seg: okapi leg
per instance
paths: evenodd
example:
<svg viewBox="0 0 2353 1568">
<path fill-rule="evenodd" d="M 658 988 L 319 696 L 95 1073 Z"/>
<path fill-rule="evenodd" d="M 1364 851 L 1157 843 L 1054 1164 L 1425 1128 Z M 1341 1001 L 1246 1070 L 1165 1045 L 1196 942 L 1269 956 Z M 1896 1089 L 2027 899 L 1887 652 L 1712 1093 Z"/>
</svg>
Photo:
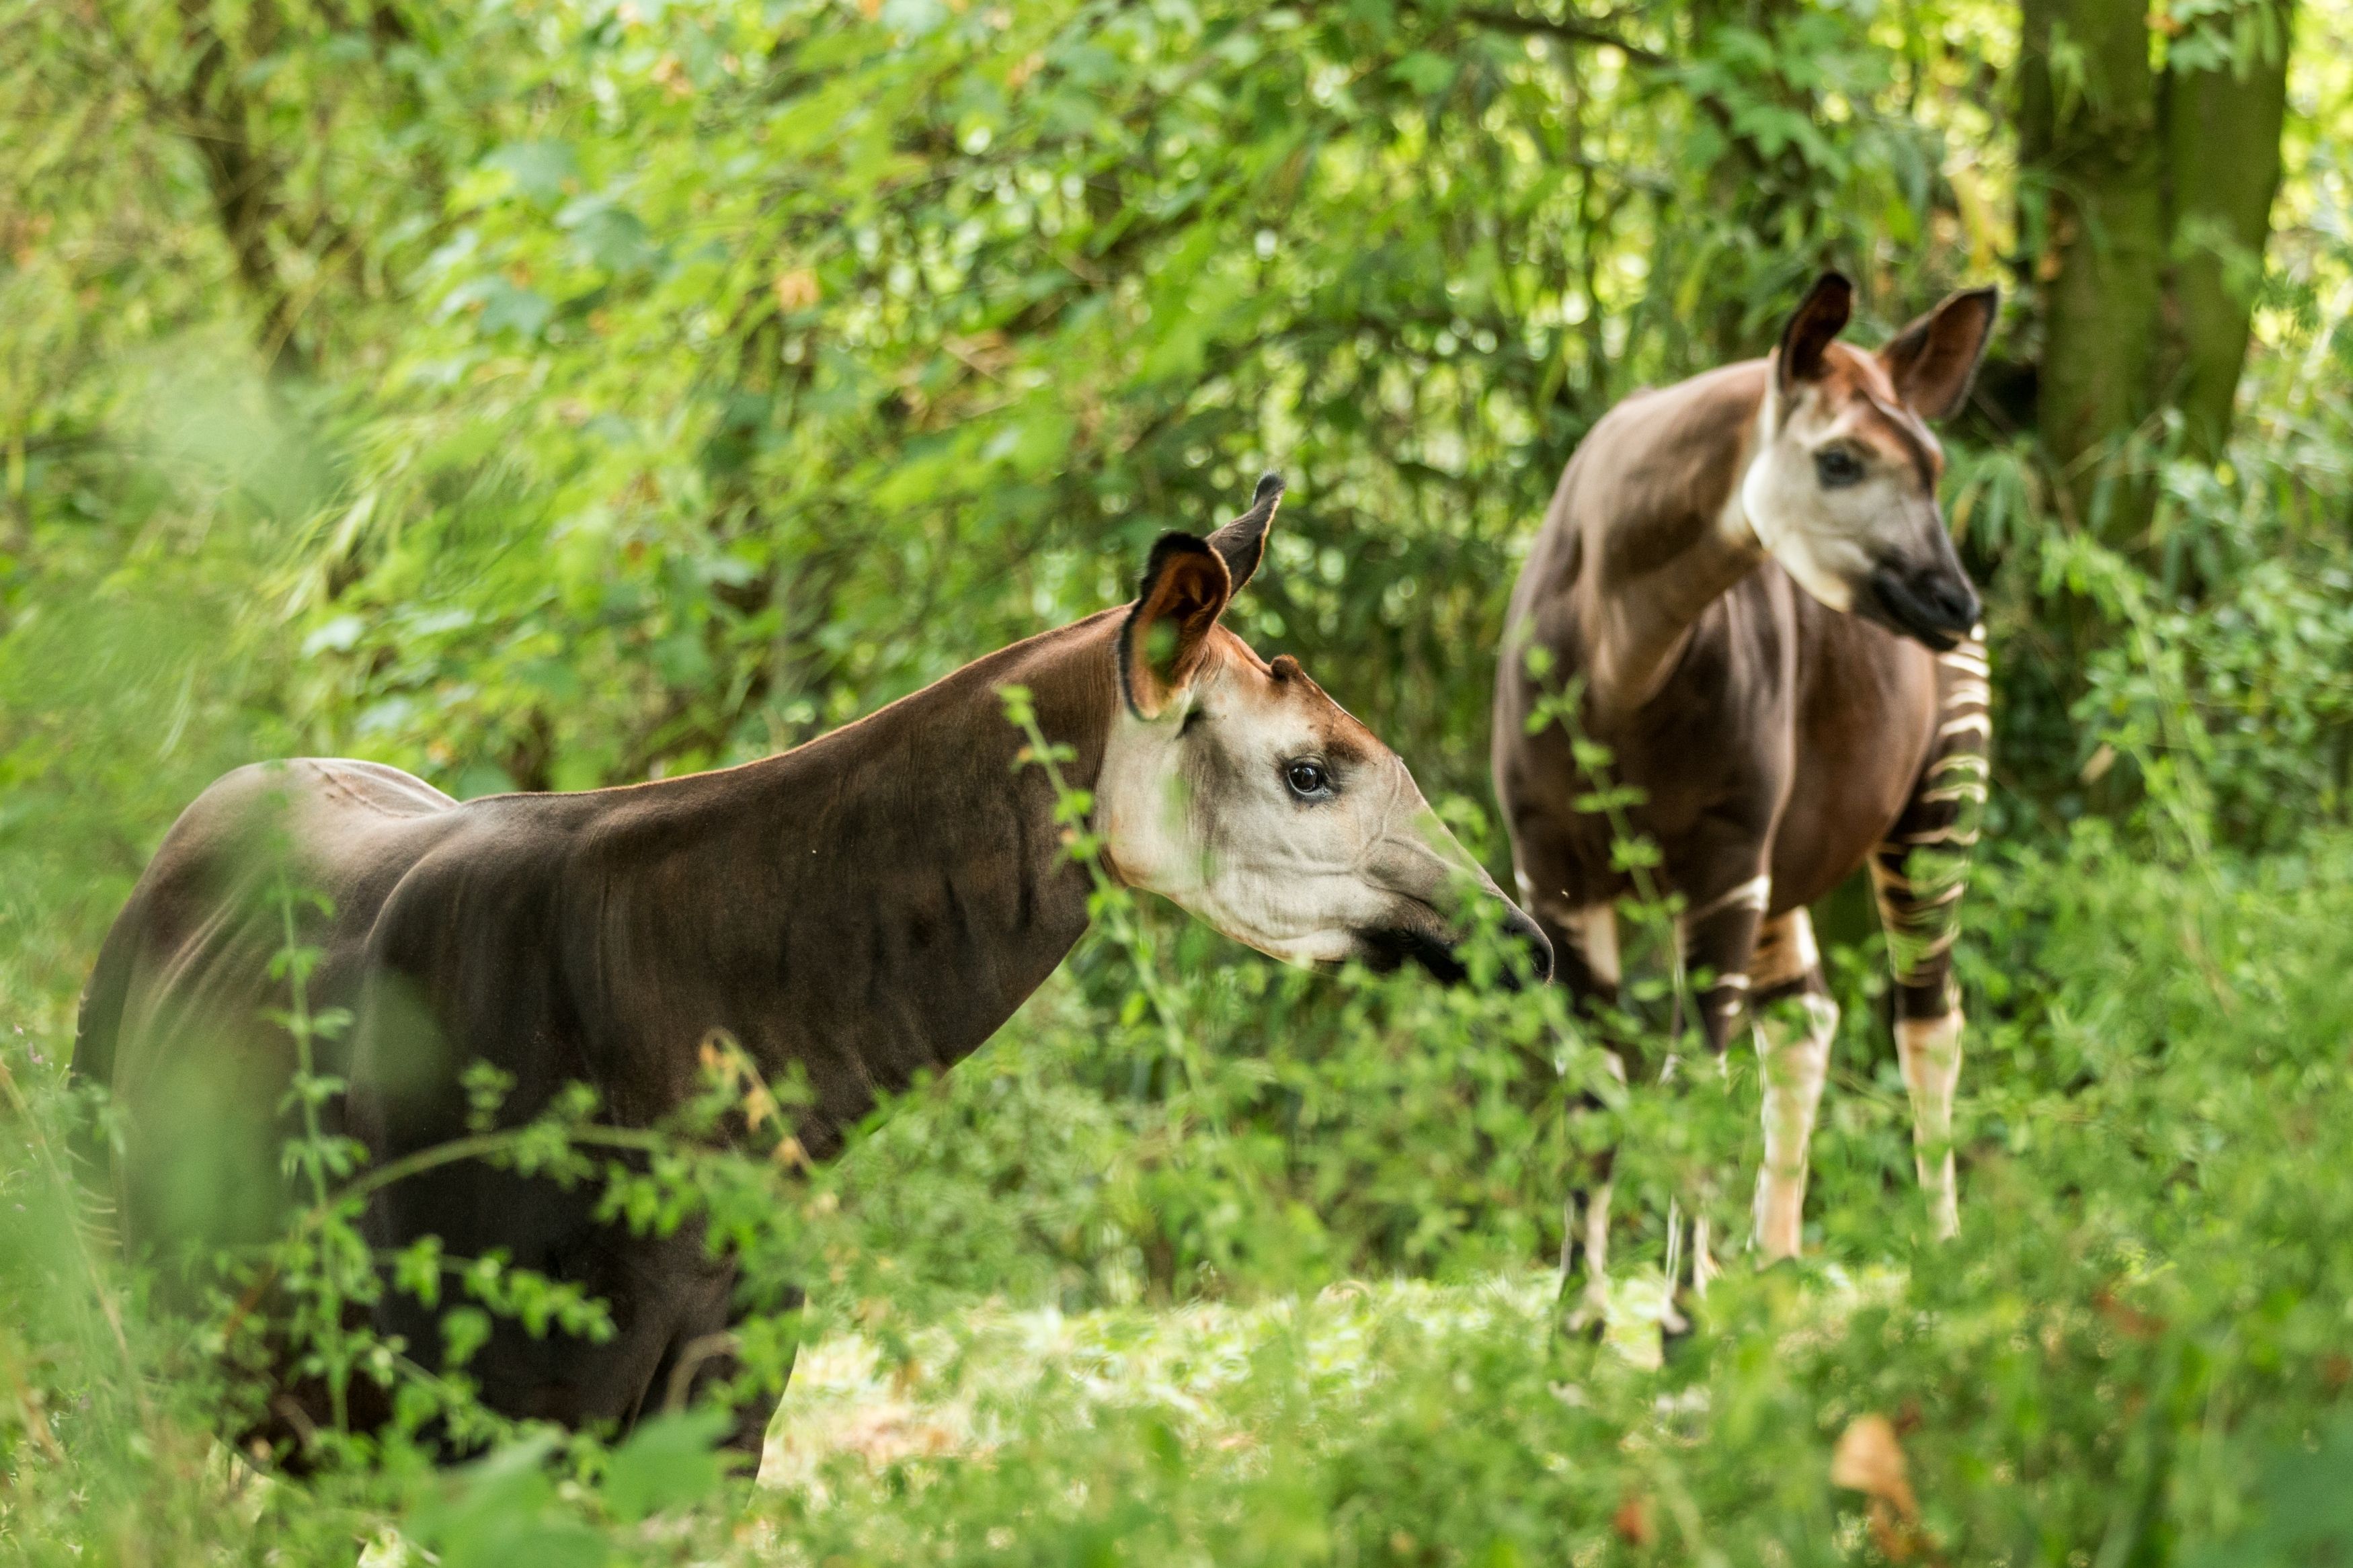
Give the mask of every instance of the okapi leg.
<svg viewBox="0 0 2353 1568">
<path fill-rule="evenodd" d="M 1761 873 L 1699 901 L 1683 916 L 1682 940 L 1690 971 L 1708 976 L 1698 1000 L 1700 1021 L 1708 1048 L 1720 1058 L 1749 1002 L 1752 986 L 1750 967 L 1760 921 L 1769 902 L 1771 879 Z"/>
<path fill-rule="evenodd" d="M 1525 905 L 1553 946 L 1555 956 L 1554 983 L 1564 986 L 1582 1007 L 1614 1008 L 1620 998 L 1621 966 L 1614 903 L 1605 900 L 1579 905 L 1567 891 L 1550 892 L 1538 886 L 1525 869 L 1515 879 Z"/>
<path fill-rule="evenodd" d="M 1757 1244 L 1767 1263 L 1799 1255 L 1801 1248 L 1802 1211 L 1809 1171 L 1809 1142 L 1826 1074 L 1840 1011 L 1828 994 L 1809 915 L 1801 907 L 1768 920 L 1760 931 L 1750 971 L 1754 985 L 1753 1025 L 1762 1070 L 1764 1152 L 1756 1189 L 1754 1218 Z"/>
<path fill-rule="evenodd" d="M 1958 1232 L 1956 1161 L 1951 1145 L 1952 1111 L 1959 1072 L 1964 1016 L 1957 1004 L 1941 1017 L 1929 1020 L 1898 1019 L 1894 1025 L 1901 1068 L 1914 1110 L 1916 1174 L 1929 1200 L 1934 1232 L 1938 1239 L 1947 1239 Z"/>
<path fill-rule="evenodd" d="M 1950 1124 L 1962 1054 L 1963 1015 L 1951 965 L 1959 907 L 1987 795 L 1990 729 L 1987 660 L 1981 631 L 1937 658 L 1940 699 L 1939 725 L 1935 746 L 1906 808 L 1870 861 L 1894 985 L 1894 1028 L 1900 1065 L 1913 1109 L 1917 1174 L 1928 1198 L 1935 1234 L 1947 1238 L 1957 1231 L 1957 1202 Z"/>
<path fill-rule="evenodd" d="M 1600 1334 L 1606 1325 L 1609 1239 L 1610 1217 L 1611 1184 L 1605 1178 L 1588 1187 L 1581 1205 L 1577 1193 L 1572 1192 L 1566 1201 L 1565 1216 L 1567 1228 L 1563 1246 L 1564 1290 L 1571 1272 L 1574 1250 L 1581 1244 L 1586 1264 L 1585 1280 L 1577 1302 L 1562 1321 L 1567 1332 Z"/>
<path fill-rule="evenodd" d="M 1582 1247 L 1586 1275 L 1576 1304 L 1567 1313 L 1562 1325 L 1568 1333 L 1589 1332 L 1598 1337 L 1606 1328 L 1609 1233 L 1615 1148 L 1599 1150 L 1586 1162 L 1581 1180 L 1575 1182 L 1564 1201 L 1564 1234 L 1561 1257 L 1563 1295 L 1575 1276 L 1576 1252 Z M 1621 1058 L 1611 1052 L 1606 1058 L 1610 1071 L 1623 1083 L 1626 1074 Z M 1588 1097 L 1588 1109 L 1599 1109 L 1599 1101 Z"/>
<path fill-rule="evenodd" d="M 1621 980 L 1615 909 L 1609 901 L 1577 906 L 1564 894 L 1542 897 L 1524 871 L 1519 878 L 1520 890 L 1555 948 L 1555 981 L 1567 986 L 1581 1009 L 1606 1010 L 1617 1005 Z M 1583 1249 L 1586 1274 L 1576 1301 L 1563 1319 L 1565 1331 L 1599 1333 L 1605 1325 L 1613 1150 L 1604 1149 L 1581 1161 L 1564 1199 L 1560 1263 L 1564 1298 L 1577 1276 L 1577 1253 Z M 1609 1063 L 1621 1082 L 1625 1077 L 1623 1062 L 1612 1053 Z M 1588 1096 L 1583 1099 L 1588 1110 L 1599 1110 L 1599 1102 Z"/>
<path fill-rule="evenodd" d="M 686 1342 L 673 1352 L 653 1391 L 661 1397 L 663 1411 L 685 1409 L 733 1383 L 742 1374 L 741 1335 L 749 1313 L 736 1312 L 726 1329 Z M 765 1436 L 779 1408 L 798 1353 L 798 1323 L 795 1324 L 795 1342 L 784 1356 L 783 1382 L 774 1388 L 756 1391 L 736 1403 L 731 1422 L 718 1442 L 720 1447 L 750 1457 L 755 1469 L 765 1451 Z M 798 1287 L 788 1287 L 776 1308 L 777 1316 L 802 1311 L 806 1296 Z"/>
<path fill-rule="evenodd" d="M 1705 980 L 1697 998 L 1699 1019 L 1708 1050 L 1720 1063 L 1734 1031 L 1746 1014 L 1752 984 L 1751 972 L 1760 921 L 1770 899 L 1770 876 L 1761 872 L 1698 898 L 1681 919 L 1679 935 L 1688 970 Z M 1692 1293 L 1686 1297 L 1678 1279 L 1675 1226 L 1671 1214 L 1668 1269 L 1669 1306 L 1662 1323 L 1662 1337 L 1670 1347 L 1691 1329 L 1689 1311 L 1715 1269 L 1705 1231 L 1695 1211 L 1693 1222 Z"/>
</svg>

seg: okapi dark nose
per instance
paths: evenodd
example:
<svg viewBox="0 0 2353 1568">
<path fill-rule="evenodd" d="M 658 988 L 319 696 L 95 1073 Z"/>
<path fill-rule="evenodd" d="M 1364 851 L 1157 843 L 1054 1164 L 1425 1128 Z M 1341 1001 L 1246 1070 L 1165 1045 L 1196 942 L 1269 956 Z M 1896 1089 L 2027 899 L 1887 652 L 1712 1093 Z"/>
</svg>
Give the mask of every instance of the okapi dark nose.
<svg viewBox="0 0 2353 1568">
<path fill-rule="evenodd" d="M 1534 981 L 1539 985 L 1548 983 L 1553 973 L 1555 958 L 1552 945 L 1541 929 L 1532 918 L 1514 905 L 1504 924 L 1505 931 L 1521 941 L 1528 951 Z"/>
<path fill-rule="evenodd" d="M 1963 633 L 1975 626 L 1982 612 L 1979 596 L 1967 578 L 1933 568 L 1916 579 L 1915 592 L 1945 626 Z"/>
<path fill-rule="evenodd" d="M 1868 618 L 1875 619 L 1939 652 L 1951 648 L 1978 624 L 1982 610 L 1978 596 L 1956 558 L 1907 568 L 1887 562 L 1876 566 L 1870 574 L 1868 601 L 1858 605 Z M 1949 545 L 1942 553 L 1950 557 Z"/>
</svg>

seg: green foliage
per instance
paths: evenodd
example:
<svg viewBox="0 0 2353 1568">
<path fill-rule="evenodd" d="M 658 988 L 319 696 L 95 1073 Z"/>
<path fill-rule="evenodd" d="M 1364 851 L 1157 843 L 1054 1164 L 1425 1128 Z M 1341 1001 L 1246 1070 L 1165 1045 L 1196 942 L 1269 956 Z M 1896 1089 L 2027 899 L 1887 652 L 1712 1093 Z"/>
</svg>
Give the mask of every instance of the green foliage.
<svg viewBox="0 0 2353 1568">
<path fill-rule="evenodd" d="M 175 1317 L 120 1267 L 69 1167 L 104 1112 L 65 1081 L 73 999 L 103 925 L 180 805 L 231 764 L 309 751 L 380 757 L 459 793 L 626 782 L 765 754 L 859 714 L 1008 640 L 1122 600 L 1153 536 L 1223 518 L 1266 466 L 1293 488 L 1236 629 L 1304 663 L 1399 750 L 1482 854 L 1487 696 L 1516 560 L 1573 445 L 1618 397 L 1762 347 L 1824 260 L 1856 273 L 1875 329 L 2009 264 L 2015 147 L 1999 100 L 2015 19 L 1986 5 L 1680 4 L 1610 14 L 1451 5 L 816 5 L 796 0 L 79 0 L 0 12 L 0 1549 L 27 1563 L 494 1562 L 1841 1563 L 2296 1563 L 2341 1561 L 2351 1492 L 2346 967 L 2353 962 L 2353 544 L 2345 60 L 2298 49 L 2279 217 L 2233 445 L 2219 465 L 2153 425 L 2101 472 L 2154 497 L 2147 539 L 2095 542 L 2026 435 L 2038 319 L 2013 310 L 1970 417 L 1951 434 L 1947 513 L 1989 600 L 2002 786 L 1967 906 L 1962 1238 L 1927 1244 L 1874 940 L 1849 931 L 1827 955 L 1844 1011 L 1799 1267 L 1727 1274 L 1678 1360 L 1639 1366 L 1671 1197 L 1742 1236 L 1758 1096 L 1751 1060 L 1620 1089 L 1560 996 L 1282 970 L 1105 883 L 1094 933 L 986 1051 L 881 1110 L 833 1164 L 795 1171 L 795 1094 L 711 1042 L 706 1092 L 672 1125 L 617 1130 L 582 1096 L 521 1128 L 498 1120 L 509 1084 L 474 1076 L 471 1157 L 586 1185 L 632 1226 L 703 1226 L 770 1305 L 744 1332 L 743 1398 L 800 1364 L 758 1489 L 715 1454 L 716 1407 L 659 1415 L 615 1447 L 489 1419 L 465 1375 L 493 1320 L 595 1335 L 603 1304 L 497 1257 L 373 1256 L 353 1222 L 380 1170 L 311 1120 L 287 1151 L 301 1211 L 269 1257 L 237 1260 L 288 1311 Z M 267 1317 L 335 1387 L 393 1390 L 397 1419 L 368 1445 L 318 1444 L 311 1479 L 266 1479 L 216 1439 Z M 1629 1321 L 1600 1349 L 1550 1333 L 1564 1167 L 1600 1140 L 1618 1143 Z M 1859 1416 L 1887 1418 L 1918 1516 L 1831 1482 L 1831 1453 Z M 345 1317 L 388 1289 L 447 1307 L 440 1347 L 379 1343 Z M 284 1020 L 306 1042 L 343 1026 L 306 1005 L 301 889 L 285 886 Z M 2181 6 L 2184 58 L 2263 12 Z M 1620 1037 L 1654 1031 L 1672 975 L 1641 984 Z M 306 1068 L 290 1105 L 304 1121 L 337 1088 Z M 491 1446 L 454 1472 L 426 1462 L 438 1437 Z M 2345 26 L 2342 0 L 2309 0 L 2305 37 Z"/>
<path fill-rule="evenodd" d="M 533 1541 L 591 1562 L 758 1553 L 772 1541 L 857 1563 L 1113 1555 L 1115 1561 L 1552 1560 L 1578 1552 L 1747 1563 L 1844 1561 L 1866 1537 L 1861 1499 L 1831 1484 L 1829 1452 L 1852 1418 L 1883 1412 L 1897 1424 L 1926 1535 L 1948 1560 L 2058 1560 L 2075 1548 L 2132 1561 L 2323 1562 L 2333 1522 L 2299 1501 L 2342 1490 L 2346 1366 L 2347 1191 L 2328 1174 L 2353 1156 L 2343 1045 L 2353 1030 L 2339 977 L 2353 958 L 2353 847 L 2339 837 L 2189 882 L 2087 828 L 2063 847 L 2003 856 L 1973 895 L 1968 979 L 1978 1023 L 1962 1131 L 1968 1201 L 1961 1240 L 1937 1247 L 1909 1209 L 1906 1112 L 1892 1064 L 1851 1024 L 1821 1134 L 1809 1263 L 1719 1281 L 1695 1342 L 1662 1373 L 1549 1335 L 1549 1278 L 1507 1259 L 1546 1218 L 1545 1191 L 1448 1210 L 1452 1283 L 1360 1283 L 1432 1255 L 1356 1217 L 1383 1211 L 1353 1195 L 1294 1204 L 1280 1174 L 1328 1159 L 1357 1183 L 1394 1183 L 1427 1215 L 1444 1193 L 1415 1189 L 1438 1128 L 1282 1121 L 1257 1106 L 1258 1058 L 1211 1044 L 1187 1094 L 1222 1096 L 1227 1131 L 1168 1140 L 1162 1117 L 1126 1116 L 1086 1079 L 1104 1065 L 1075 1017 L 1118 1041 L 1117 1005 L 1061 986 L 970 1068 L 911 1098 L 846 1159 L 821 1245 L 844 1270 L 815 1303 L 824 1343 L 786 1406 L 794 1479 L 774 1492 L 721 1488 L 711 1415 L 664 1418 L 611 1453 L 558 1464 L 543 1438 L 441 1479 L 399 1468 L 230 1497 L 220 1468 L 168 1461 L 201 1449 L 176 1382 L 147 1383 L 160 1407 L 143 1418 L 122 1402 L 119 1357 L 101 1331 L 75 1341 L 60 1325 L 102 1300 L 87 1272 L 50 1273 L 44 1305 L 13 1295 L 7 1359 L 42 1402 L 3 1401 L 14 1546 L 60 1516 L 59 1481 L 95 1488 L 106 1530 L 221 1559 L 392 1529 L 451 1560 L 492 1561 Z M 1080 1173 L 1166 1172 L 1146 1200 L 1218 1272 L 1180 1281 L 1184 1308 L 1124 1285 L 1134 1253 L 1007 1232 L 1056 1187 L 1085 1205 Z M 1350 1024 L 1321 1069 L 1288 1073 L 1370 1122 L 1388 1089 L 1356 1075 L 1396 1045 L 1382 1028 L 1454 1004 L 1451 994 L 1314 982 Z M 1007 1077 L 1096 1111 L 1093 1161 L 1023 1164 L 1019 1121 L 995 1152 L 965 1146 L 1008 1102 Z M 7 1175 L 30 1258 L 61 1258 L 53 1189 L 20 1163 Z M 842 1426 L 824 1425 L 846 1348 L 880 1358 Z M 25 1417 L 43 1408 L 70 1468 L 55 1468 Z M 943 1206 L 923 1245 L 909 1245 L 915 1212 Z M 1181 982 L 1179 1004 L 1214 1005 L 1210 988 Z M 1137 1211 L 1103 1205 L 1102 1223 L 1142 1225 Z M 1296 1254 L 1249 1245 L 1291 1231 Z M 1750 1119 L 1754 1087 L 1722 1090 Z"/>
</svg>

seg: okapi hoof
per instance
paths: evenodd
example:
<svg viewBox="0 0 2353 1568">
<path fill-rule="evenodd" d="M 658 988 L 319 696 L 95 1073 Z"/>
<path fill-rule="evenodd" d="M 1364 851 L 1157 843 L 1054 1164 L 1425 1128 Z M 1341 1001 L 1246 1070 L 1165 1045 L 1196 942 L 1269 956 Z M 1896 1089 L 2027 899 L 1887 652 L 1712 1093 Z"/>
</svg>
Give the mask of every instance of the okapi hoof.
<svg viewBox="0 0 2353 1568">
<path fill-rule="evenodd" d="M 1556 1324 L 1563 1338 L 1572 1340 L 1581 1339 L 1589 1344 L 1599 1346 L 1605 1339 L 1608 1326 L 1606 1314 L 1602 1303 L 1586 1298 L 1560 1314 Z"/>
</svg>

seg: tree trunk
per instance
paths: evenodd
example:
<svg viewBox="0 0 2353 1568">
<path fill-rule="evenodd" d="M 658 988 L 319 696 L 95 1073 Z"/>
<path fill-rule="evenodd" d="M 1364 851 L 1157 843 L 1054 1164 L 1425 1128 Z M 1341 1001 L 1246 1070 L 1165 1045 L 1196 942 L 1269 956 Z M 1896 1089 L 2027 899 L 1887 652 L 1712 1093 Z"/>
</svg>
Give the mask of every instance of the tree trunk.
<svg viewBox="0 0 2353 1568">
<path fill-rule="evenodd" d="M 2167 85 L 2167 148 L 2171 184 L 2175 268 L 2173 291 L 2180 365 L 2177 396 L 2191 452 L 2210 461 L 2221 457 L 2229 435 L 2234 395 L 2249 342 L 2252 300 L 2261 276 L 2270 211 L 2281 175 L 2280 148 L 2293 13 L 2290 0 L 2260 0 L 2243 49 L 2253 58 L 2199 69 L 2173 68 Z"/>
<path fill-rule="evenodd" d="M 2158 80 L 2149 66 L 2145 0 L 2024 0 L 2021 156 L 2040 175 L 2042 244 L 2037 274 L 2042 285 L 2044 336 L 2040 377 L 2038 422 L 2046 451 L 2062 470 L 2078 517 L 2112 542 L 2126 542 L 2140 533 L 2147 514 L 2144 486 L 2103 491 L 2097 458 L 2112 439 L 2134 429 L 2155 408 L 2165 254 L 2164 149 L 2158 136 Z"/>
<path fill-rule="evenodd" d="M 2023 0 L 2020 114 L 2023 232 L 2037 236 L 2043 331 L 2037 426 L 2074 518 L 2108 543 L 2133 552 L 2143 544 L 2155 492 L 2146 475 L 2117 474 L 2103 458 L 2163 407 L 2182 411 L 2191 452 L 2211 459 L 2221 453 L 2249 337 L 2250 309 L 2277 184 L 2291 0 L 2252 0 L 2233 41 L 2199 35 L 2174 41 L 2167 70 L 2153 68 L 2147 0 Z"/>
</svg>

